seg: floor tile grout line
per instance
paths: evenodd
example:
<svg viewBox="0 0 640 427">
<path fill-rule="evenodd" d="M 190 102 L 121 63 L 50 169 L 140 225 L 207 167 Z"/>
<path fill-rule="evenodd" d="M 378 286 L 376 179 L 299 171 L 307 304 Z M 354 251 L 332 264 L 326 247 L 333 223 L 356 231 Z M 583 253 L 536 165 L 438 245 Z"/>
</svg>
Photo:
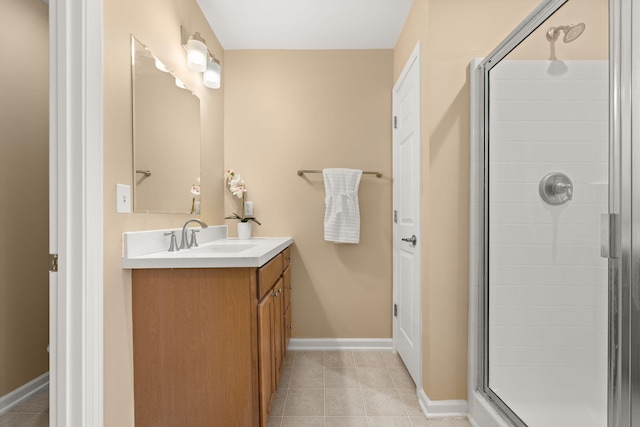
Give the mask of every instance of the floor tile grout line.
<svg viewBox="0 0 640 427">
<path fill-rule="evenodd" d="M 405 403 L 404 400 L 400 394 L 400 390 L 396 381 L 392 375 L 389 367 L 385 360 L 385 367 L 386 365 L 388 375 L 391 377 L 392 383 L 393 383 L 397 394 L 407 417 L 409 417 L 410 424 L 413 426 L 413 422 L 411 420 Z"/>
<path fill-rule="evenodd" d="M 289 384 L 287 384 L 287 388 L 285 396 L 285 401 L 283 407 L 282 413 L 280 418 L 280 422 L 278 427 L 281 427 L 284 423 L 284 419 L 285 413 L 291 382 L 293 375 L 293 371 L 295 363 L 296 357 L 296 352 L 293 352 L 293 354 L 291 364 L 291 372 L 289 380 Z"/>
<path fill-rule="evenodd" d="M 369 425 L 369 421 L 368 419 L 369 415 L 367 409 L 366 401 L 361 383 L 358 375 L 358 371 L 356 367 L 355 369 L 356 375 L 356 379 L 358 383 L 358 389 L 360 392 L 361 397 L 364 411 L 367 423 L 367 425 Z M 355 364 L 355 359 L 354 361 L 354 366 Z"/>
<path fill-rule="evenodd" d="M 398 416 L 402 418 L 408 418 L 409 420 L 408 426 L 415 427 L 416 425 L 409 412 L 406 404 L 401 395 L 401 391 L 406 393 L 407 389 L 400 389 L 398 383 L 391 374 L 391 368 L 399 368 L 390 362 L 388 363 L 383 357 L 384 366 L 387 372 L 392 379 L 393 387 L 403 406 L 405 415 Z M 365 414 L 363 418 L 364 418 L 367 426 L 371 427 L 371 420 L 366 408 L 366 401 L 364 395 L 364 387 L 360 384 L 360 380 L 355 362 L 354 352 L 350 352 L 352 361 L 354 362 L 354 367 L 356 375 L 357 387 L 360 391 Z M 326 392 L 327 388 L 326 383 L 327 368 L 326 361 L 326 350 L 321 350 L 323 353 L 322 363 L 323 371 L 323 399 L 324 413 L 322 417 L 323 426 L 326 427 L 328 418 L 326 414 Z M 450 418 L 448 420 L 452 423 L 452 427 L 461 427 L 461 424 L 456 421 L 456 419 Z M 281 426 L 284 426 L 284 408 L 281 420 Z M 296 361 L 295 354 L 291 366 L 292 369 Z M 287 388 L 287 397 L 285 400 L 285 406 L 288 399 L 289 387 Z M 380 350 L 374 352 L 380 354 Z M 356 417 L 355 415 L 348 417 Z M 344 366 L 347 368 L 350 366 Z M 341 368 L 342 366 L 337 366 Z"/>
<path fill-rule="evenodd" d="M 290 388 L 288 387 L 286 391 L 285 397 L 285 401 L 283 407 L 282 413 L 280 421 L 280 425 L 277 427 L 281 427 L 284 422 L 284 418 L 286 407 L 287 402 Z"/>
<path fill-rule="evenodd" d="M 326 423 L 327 408 L 326 407 L 326 383 L 325 379 L 326 373 L 326 355 L 327 355 L 326 351 L 323 351 L 323 358 L 322 356 L 323 368 L 323 418 L 322 422 L 323 426 L 324 427 Z"/>
<path fill-rule="evenodd" d="M 353 362 L 354 370 L 356 375 L 356 379 L 361 398 L 362 403 L 363 405 L 364 415 L 365 421 L 368 427 L 370 425 L 366 402 L 358 374 L 358 372 L 355 360 L 355 354 L 352 352 L 350 352 L 352 361 Z"/>
</svg>

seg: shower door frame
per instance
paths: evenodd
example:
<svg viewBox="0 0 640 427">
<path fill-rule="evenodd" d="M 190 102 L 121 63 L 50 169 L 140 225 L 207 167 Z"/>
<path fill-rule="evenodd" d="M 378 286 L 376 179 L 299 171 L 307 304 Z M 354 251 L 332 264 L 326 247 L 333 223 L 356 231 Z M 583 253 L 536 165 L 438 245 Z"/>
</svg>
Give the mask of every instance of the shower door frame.
<svg viewBox="0 0 640 427">
<path fill-rule="evenodd" d="M 634 80 L 632 70 L 633 59 L 640 61 L 640 43 L 632 45 L 632 21 L 640 22 L 640 8 L 632 8 L 632 0 L 609 0 L 609 84 L 610 88 L 609 129 L 609 211 L 613 220 L 609 245 L 613 256 L 609 260 L 608 415 L 608 427 L 631 427 L 631 419 L 640 419 L 640 403 L 633 405 L 632 399 L 640 400 L 640 369 L 632 369 L 631 360 L 640 360 L 640 340 L 632 340 L 632 322 L 640 322 L 640 271 L 633 271 L 632 265 L 640 266 L 640 235 L 632 240 L 632 223 L 640 224 L 640 185 L 632 190 L 632 164 L 640 165 L 640 150 L 631 150 L 632 135 L 631 128 L 634 123 L 640 128 L 640 117 L 633 120 L 631 113 L 633 104 L 638 104 L 636 111 L 640 111 L 640 101 L 632 103 Z M 477 292 L 477 317 L 469 319 L 477 321 L 477 341 L 470 355 L 476 358 L 477 373 L 471 372 L 471 390 L 480 394 L 509 424 L 519 427 L 527 426 L 489 386 L 489 330 L 488 326 L 489 292 L 489 234 L 489 160 L 487 155 L 489 146 L 489 71 L 569 0 L 546 0 L 541 3 L 509 36 L 478 64 L 475 73 L 477 84 L 477 124 L 472 134 L 472 143 L 480 144 L 477 157 L 477 206 L 472 206 L 471 215 L 478 219 L 476 235 L 479 239 L 479 249 L 475 257 L 477 264 L 471 284 Z M 640 85 L 640 76 L 635 76 L 636 90 Z M 630 302 L 634 296 L 639 302 L 635 305 Z M 640 100 L 640 91 L 636 99 Z"/>
</svg>

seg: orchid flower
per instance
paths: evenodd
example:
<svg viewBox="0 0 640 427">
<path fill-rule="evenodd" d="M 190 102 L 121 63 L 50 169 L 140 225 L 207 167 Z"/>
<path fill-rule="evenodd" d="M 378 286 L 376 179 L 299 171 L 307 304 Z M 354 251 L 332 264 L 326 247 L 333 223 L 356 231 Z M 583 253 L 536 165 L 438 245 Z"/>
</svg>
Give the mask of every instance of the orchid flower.
<svg viewBox="0 0 640 427">
<path fill-rule="evenodd" d="M 259 221 L 253 217 L 244 217 L 244 200 L 245 194 L 247 190 L 246 186 L 242 178 L 232 169 L 226 169 L 223 175 L 226 183 L 228 184 L 230 192 L 235 196 L 242 199 L 243 208 L 242 211 L 242 216 L 235 213 L 231 216 L 225 217 L 225 219 L 237 219 L 243 222 L 253 221 L 260 225 Z"/>
</svg>

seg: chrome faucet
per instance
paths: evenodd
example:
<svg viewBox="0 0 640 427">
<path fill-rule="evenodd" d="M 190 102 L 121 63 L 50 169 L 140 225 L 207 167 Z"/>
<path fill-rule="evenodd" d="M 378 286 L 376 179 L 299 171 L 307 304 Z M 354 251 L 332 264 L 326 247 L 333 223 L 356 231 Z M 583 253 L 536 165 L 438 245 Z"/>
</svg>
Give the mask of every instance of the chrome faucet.
<svg viewBox="0 0 640 427">
<path fill-rule="evenodd" d="M 191 244 L 188 240 L 187 235 L 187 229 L 188 225 L 192 222 L 195 222 L 199 224 L 202 228 L 206 228 L 208 227 L 206 223 L 205 222 L 198 219 L 191 219 L 186 221 L 182 228 L 181 240 L 180 249 L 187 249 L 191 248 Z"/>
</svg>

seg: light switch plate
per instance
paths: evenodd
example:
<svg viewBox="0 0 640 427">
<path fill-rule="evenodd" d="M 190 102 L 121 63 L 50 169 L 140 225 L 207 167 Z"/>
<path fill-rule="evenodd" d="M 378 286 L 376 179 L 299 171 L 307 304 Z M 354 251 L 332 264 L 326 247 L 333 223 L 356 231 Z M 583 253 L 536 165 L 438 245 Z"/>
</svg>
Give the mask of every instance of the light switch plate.
<svg viewBox="0 0 640 427">
<path fill-rule="evenodd" d="M 129 185 L 117 184 L 116 189 L 116 209 L 117 213 L 131 213 L 131 202 L 130 187 Z"/>
<path fill-rule="evenodd" d="M 253 202 L 251 201 L 246 201 L 244 202 L 245 212 L 245 216 L 250 217 L 251 217 L 254 215 L 253 210 Z"/>
</svg>

